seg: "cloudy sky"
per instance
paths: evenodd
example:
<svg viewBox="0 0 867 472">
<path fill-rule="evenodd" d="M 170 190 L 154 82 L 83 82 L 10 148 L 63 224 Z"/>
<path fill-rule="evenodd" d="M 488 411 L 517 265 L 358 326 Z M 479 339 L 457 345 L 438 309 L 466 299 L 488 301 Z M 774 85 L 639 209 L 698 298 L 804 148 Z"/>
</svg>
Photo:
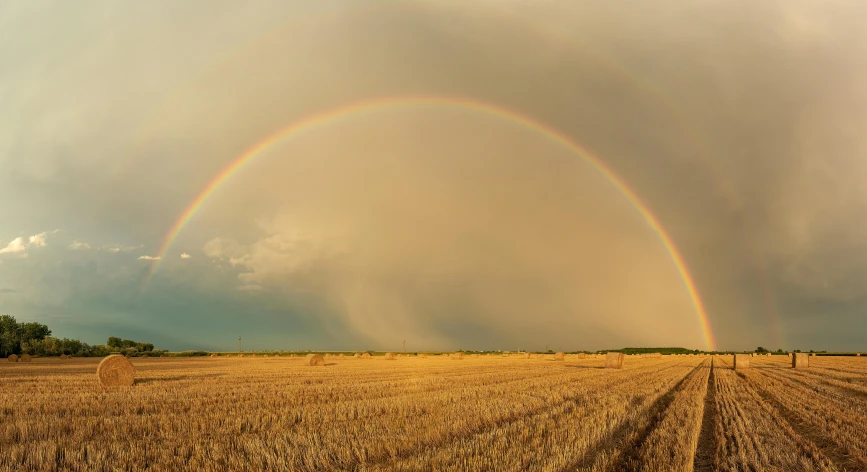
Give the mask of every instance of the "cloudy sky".
<svg viewBox="0 0 867 472">
<path fill-rule="evenodd" d="M 0 18 L 0 312 L 49 324 L 55 334 L 102 344 L 109 334 L 146 341 L 168 349 L 233 349 L 242 335 L 247 349 L 400 349 L 405 339 L 409 349 L 597 349 L 628 346 L 707 347 L 696 307 L 666 246 L 639 209 L 591 162 L 595 158 L 608 167 L 653 214 L 684 260 L 719 348 L 867 349 L 867 80 L 867 3 L 834 1 L 692 2 L 443 1 L 385 2 L 186 1 L 126 2 L 89 0 L 82 2 L 2 2 Z M 391 103 L 332 116 L 277 140 L 216 186 L 159 261 L 161 247 L 173 225 L 219 174 L 249 149 L 296 123 L 358 102 Z M 527 121 L 567 137 L 589 151 L 582 156 Z M 511 118 L 483 107 L 507 109 Z"/>
</svg>

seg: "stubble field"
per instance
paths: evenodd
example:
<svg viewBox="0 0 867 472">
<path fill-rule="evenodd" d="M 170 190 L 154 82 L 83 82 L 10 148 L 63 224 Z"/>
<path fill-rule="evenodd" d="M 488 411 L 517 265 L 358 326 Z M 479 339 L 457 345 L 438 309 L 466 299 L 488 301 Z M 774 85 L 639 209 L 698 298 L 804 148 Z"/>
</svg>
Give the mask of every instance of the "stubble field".
<svg viewBox="0 0 867 472">
<path fill-rule="evenodd" d="M 463 361 L 437 355 L 429 358 L 367 359 L 329 357 L 323 367 L 308 367 L 301 358 L 231 358 L 133 359 L 137 380 L 133 387 L 101 388 L 94 373 L 99 359 L 35 359 L 31 364 L 0 363 L 0 470 L 193 470 L 406 471 L 739 470 L 867 470 L 867 358 L 812 358 L 809 370 L 793 370 L 786 356 L 754 357 L 750 369 L 733 371 L 730 356 L 667 356 L 660 358 L 627 357 L 623 370 L 603 368 L 604 358 L 567 358 L 467 357 Z"/>
</svg>

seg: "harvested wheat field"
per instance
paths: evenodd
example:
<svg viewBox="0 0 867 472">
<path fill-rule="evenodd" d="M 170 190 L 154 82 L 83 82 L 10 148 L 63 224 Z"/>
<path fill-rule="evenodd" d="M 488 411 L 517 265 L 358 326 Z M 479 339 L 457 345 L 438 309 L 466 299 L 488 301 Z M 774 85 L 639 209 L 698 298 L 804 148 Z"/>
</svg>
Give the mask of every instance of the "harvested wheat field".
<svg viewBox="0 0 867 472">
<path fill-rule="evenodd" d="M 709 470 L 867 470 L 867 358 L 811 357 L 809 369 L 791 369 L 791 360 L 782 356 L 753 358 L 749 369 L 733 371 L 731 356 L 692 356 L 632 357 L 619 369 L 605 369 L 606 358 L 594 357 L 561 361 L 494 356 L 467 357 L 460 363 L 445 356 L 405 357 L 393 362 L 371 362 L 353 358 L 329 358 L 324 365 L 312 370 L 304 358 L 168 358 L 132 359 L 136 380 L 132 386 L 102 387 L 95 373 L 101 359 L 34 358 L 32 363 L 0 363 L 0 470 L 263 470 L 436 471 Z"/>
</svg>

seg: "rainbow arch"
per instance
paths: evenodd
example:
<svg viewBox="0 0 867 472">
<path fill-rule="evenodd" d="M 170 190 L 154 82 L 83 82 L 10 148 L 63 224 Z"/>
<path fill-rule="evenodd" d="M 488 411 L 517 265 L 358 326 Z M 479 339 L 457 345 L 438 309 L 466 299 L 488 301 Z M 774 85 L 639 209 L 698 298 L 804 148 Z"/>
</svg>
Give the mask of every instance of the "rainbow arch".
<svg viewBox="0 0 867 472">
<path fill-rule="evenodd" d="M 243 152 L 213 178 L 179 216 L 166 234 L 156 257 L 152 262 L 142 284 L 142 291 L 146 288 L 181 231 L 198 212 L 213 193 L 234 174 L 272 145 L 295 134 L 342 118 L 382 109 L 426 106 L 459 108 L 493 116 L 527 127 L 560 144 L 586 161 L 606 178 L 638 211 L 661 240 L 681 278 L 698 316 L 706 347 L 711 350 L 716 350 L 716 344 L 711 329 L 709 319 L 694 282 L 678 250 L 657 219 L 620 178 L 597 157 L 566 135 L 531 117 L 496 105 L 466 98 L 445 96 L 399 96 L 359 101 L 313 114 L 298 120 L 266 137 Z"/>
</svg>

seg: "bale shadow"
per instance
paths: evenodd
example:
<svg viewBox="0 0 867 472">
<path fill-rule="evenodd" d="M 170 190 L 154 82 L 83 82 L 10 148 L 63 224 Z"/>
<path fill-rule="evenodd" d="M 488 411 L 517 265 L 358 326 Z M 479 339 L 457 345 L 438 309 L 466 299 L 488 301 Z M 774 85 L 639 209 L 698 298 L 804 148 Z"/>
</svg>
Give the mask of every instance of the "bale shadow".
<svg viewBox="0 0 867 472">
<path fill-rule="evenodd" d="M 215 374 L 187 375 L 183 376 L 161 377 L 155 377 L 136 379 L 135 384 L 143 383 L 144 384 L 162 381 L 168 381 L 166 382 L 194 379 L 208 378 L 225 377 L 226 374 L 213 373 Z"/>
</svg>

